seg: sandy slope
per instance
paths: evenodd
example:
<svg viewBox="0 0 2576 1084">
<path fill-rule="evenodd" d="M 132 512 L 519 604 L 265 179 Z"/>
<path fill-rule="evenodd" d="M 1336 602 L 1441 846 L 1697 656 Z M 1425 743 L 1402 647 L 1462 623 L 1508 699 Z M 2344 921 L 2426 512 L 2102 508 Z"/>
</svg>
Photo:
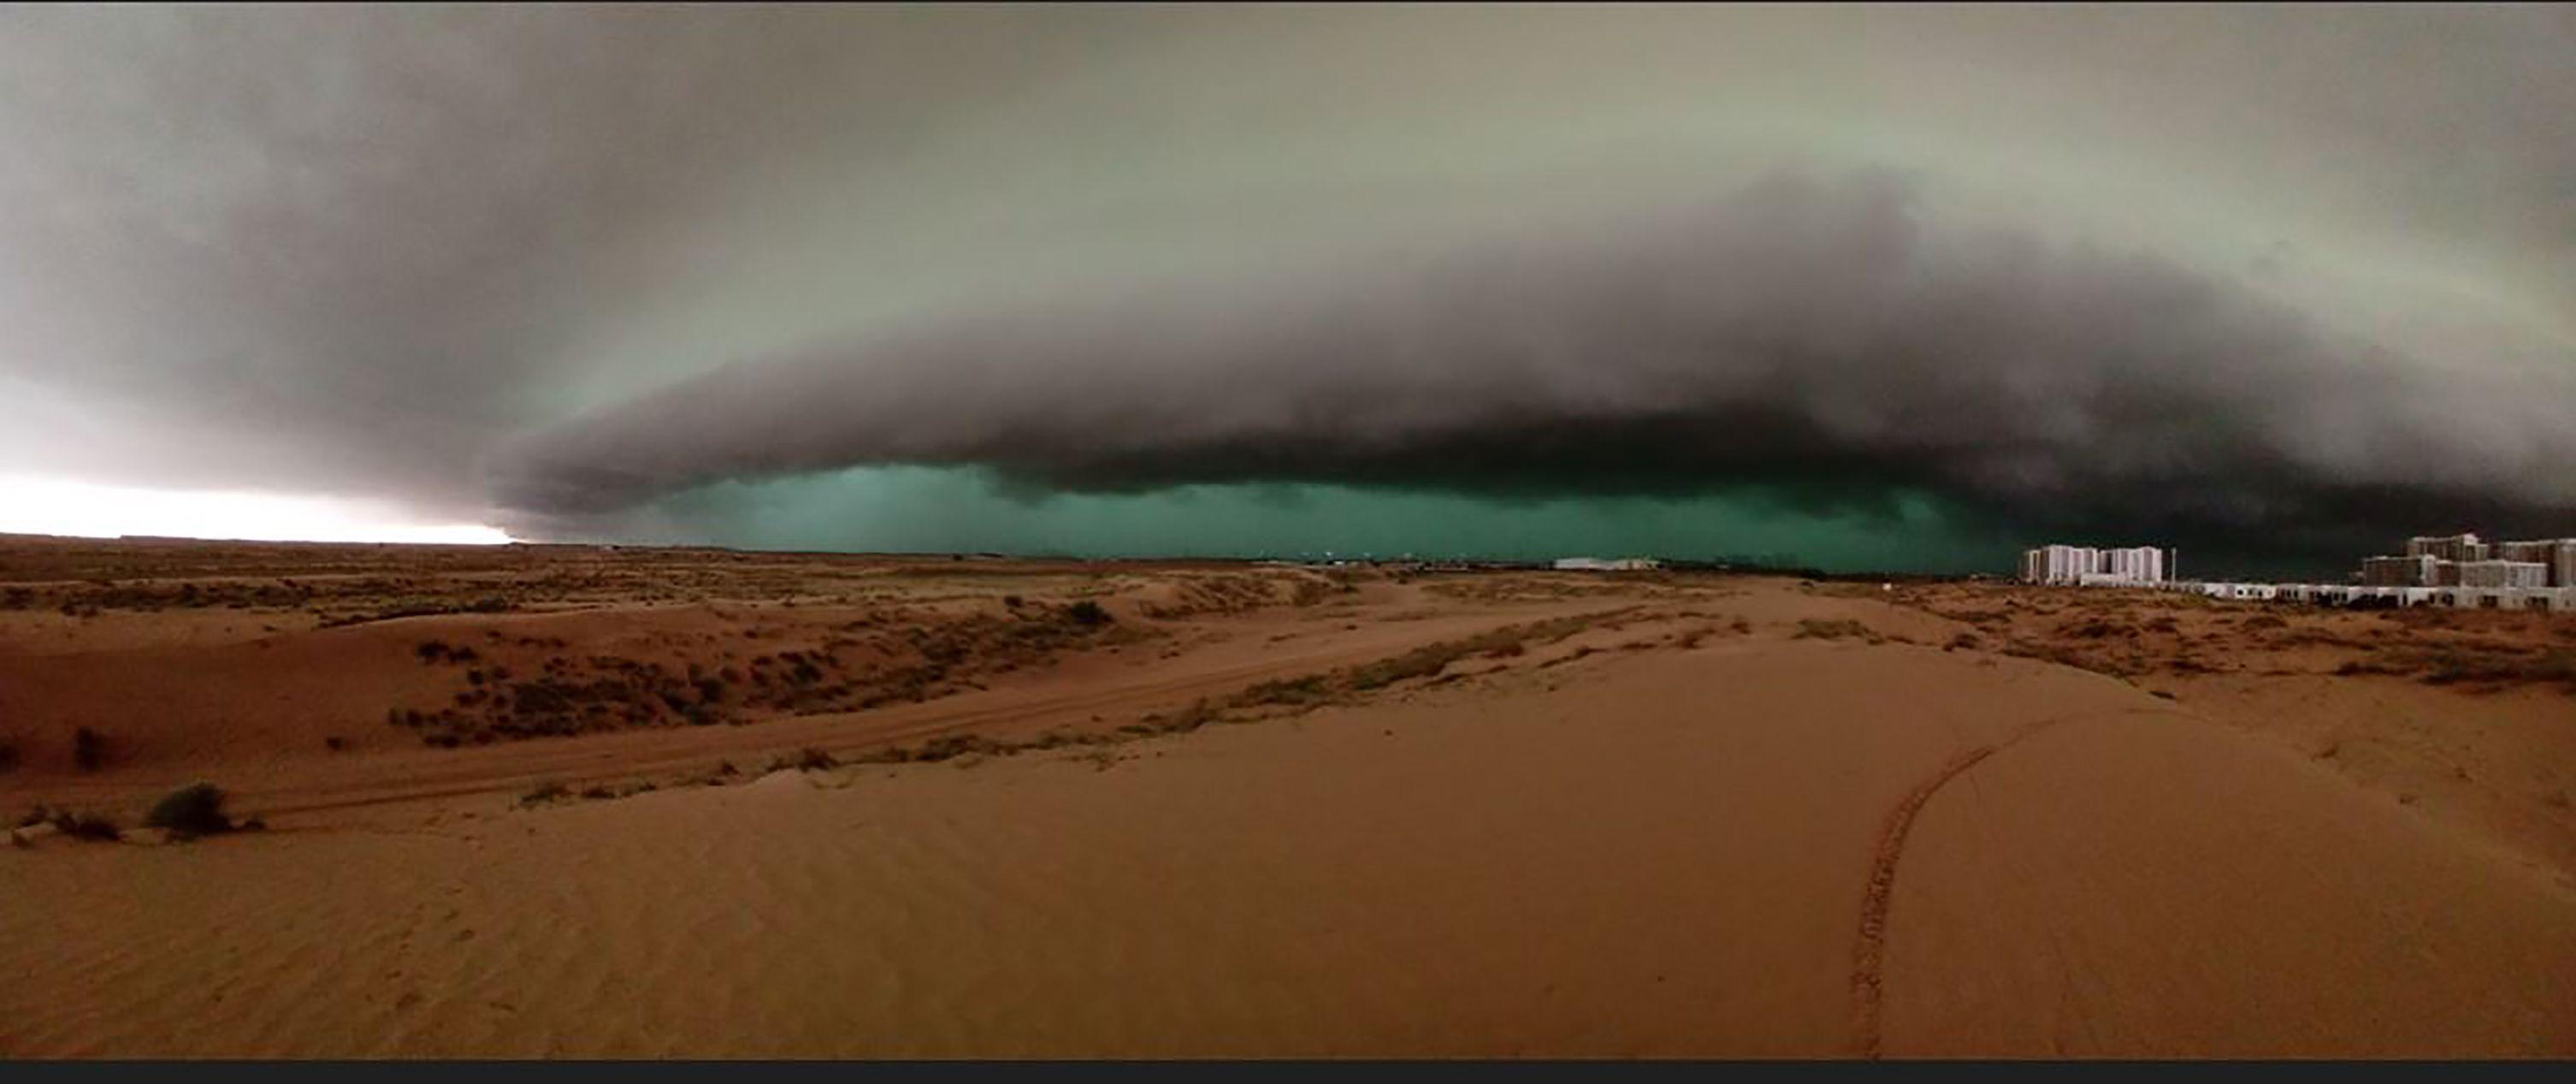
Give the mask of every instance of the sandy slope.
<svg viewBox="0 0 2576 1084">
<path fill-rule="evenodd" d="M 1266 1054 L 2575 1053 L 2576 897 L 2563 882 L 2319 767 L 2110 678 L 2029 660 L 1895 643 L 1795 640 L 1768 623 L 1756 635 L 1590 655 L 1286 719 L 1132 742 L 1109 767 L 1068 753 L 838 771 L 525 812 L 488 799 L 434 803 L 403 828 L 316 827 L 152 849 L 60 845 L 12 853 L 0 915 L 0 1048 L 16 1054 Z M 1891 629 L 1922 616 L 1776 589 L 1732 602 L 1739 613 L 1861 615 Z"/>
</svg>

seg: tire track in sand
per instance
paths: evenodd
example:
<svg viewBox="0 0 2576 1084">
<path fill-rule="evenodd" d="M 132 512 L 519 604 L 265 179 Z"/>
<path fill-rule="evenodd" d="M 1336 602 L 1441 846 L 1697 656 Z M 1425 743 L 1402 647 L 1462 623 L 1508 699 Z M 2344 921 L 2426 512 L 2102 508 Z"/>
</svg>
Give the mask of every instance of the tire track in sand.
<svg viewBox="0 0 2576 1084">
<path fill-rule="evenodd" d="M 2031 723 L 1992 744 L 1976 746 L 1953 756 L 1941 768 L 1906 794 L 1887 814 L 1877 838 L 1855 938 L 1851 981 L 1856 1042 L 1865 1058 L 1875 1060 L 1881 1056 L 1883 975 L 1888 917 L 1898 862 L 1916 814 L 1943 786 L 1987 758 L 2045 728 L 2068 720 L 2060 717 Z"/>
</svg>

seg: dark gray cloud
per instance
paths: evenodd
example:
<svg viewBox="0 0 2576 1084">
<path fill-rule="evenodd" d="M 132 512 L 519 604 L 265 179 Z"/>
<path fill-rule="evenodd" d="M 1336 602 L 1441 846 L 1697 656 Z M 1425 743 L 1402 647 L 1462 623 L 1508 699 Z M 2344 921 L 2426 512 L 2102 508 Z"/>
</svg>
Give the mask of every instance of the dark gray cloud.
<svg viewBox="0 0 2576 1084">
<path fill-rule="evenodd" d="M 498 458 L 493 476 L 504 505 L 544 513 L 605 512 L 703 484 L 873 464 L 982 464 L 1046 489 L 1125 490 L 1214 481 L 1318 481 L 1520 495 L 1704 492 L 1768 479 L 1844 496 L 1926 485 L 2033 522 L 2165 529 L 2398 528 L 2445 501 L 2492 505 L 2533 526 L 2576 512 L 2576 375 L 2567 368 L 2414 358 L 2338 334 L 2244 284 L 2198 274 L 2151 256 L 2050 243 L 2025 231 L 1936 222 L 1894 174 L 1815 178 L 1786 173 L 1697 206 L 1419 252 L 1402 248 L 1283 276 L 956 314 L 907 329 L 736 364 L 533 435 Z"/>
</svg>

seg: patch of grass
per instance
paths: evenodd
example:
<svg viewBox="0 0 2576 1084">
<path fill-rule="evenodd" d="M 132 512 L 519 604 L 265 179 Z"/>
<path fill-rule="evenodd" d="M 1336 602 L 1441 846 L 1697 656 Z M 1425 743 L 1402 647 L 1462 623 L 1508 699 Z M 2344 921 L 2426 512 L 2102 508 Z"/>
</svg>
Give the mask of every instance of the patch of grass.
<svg viewBox="0 0 2576 1084">
<path fill-rule="evenodd" d="M 145 826 L 168 829 L 173 838 L 182 840 L 232 831 L 235 826 L 223 810 L 227 797 L 224 791 L 209 783 L 200 781 L 178 789 L 159 799 L 147 813 L 144 822 Z"/>
<path fill-rule="evenodd" d="M 2472 683 L 2506 685 L 2537 683 L 2559 683 L 2576 693 L 2576 651 L 2548 651 L 2536 656 L 2508 656 L 2484 655 L 2461 652 L 2436 652 L 2428 658 L 2431 670 L 2422 680 L 2431 684 Z"/>
<path fill-rule="evenodd" d="M 1801 619 L 1793 639 L 1813 639 L 1836 640 L 1849 637 L 1875 638 L 1875 634 L 1862 622 L 1850 619 L 1821 620 L 1817 619 Z"/>
</svg>

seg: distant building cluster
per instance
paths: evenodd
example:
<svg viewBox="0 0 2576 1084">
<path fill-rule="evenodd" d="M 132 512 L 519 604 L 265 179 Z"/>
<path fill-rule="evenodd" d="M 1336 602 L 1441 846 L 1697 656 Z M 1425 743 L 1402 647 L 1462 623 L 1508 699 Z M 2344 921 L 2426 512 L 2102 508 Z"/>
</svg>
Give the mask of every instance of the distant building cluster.
<svg viewBox="0 0 2576 1084">
<path fill-rule="evenodd" d="M 2576 587 L 2576 538 L 2485 543 L 2473 532 L 2449 536 L 2420 536 L 2406 540 L 2403 555 L 2366 557 L 2360 569 L 2360 583 L 2375 587 L 2454 587 L 2527 589 Z"/>
<path fill-rule="evenodd" d="M 2165 551 L 2149 546 L 2103 548 L 2052 544 L 2025 551 L 2022 561 L 2021 579 L 2031 583 L 2091 586 L 2142 586 L 2166 582 L 2171 564 Z"/>
<path fill-rule="evenodd" d="M 2021 579 L 2031 583 L 2089 586 L 2148 586 L 2234 600 L 2275 601 L 2362 608 L 2431 605 L 2472 608 L 2576 612 L 2576 538 L 2486 543 L 2473 532 L 2446 536 L 2419 536 L 2406 540 L 2402 554 L 2367 557 L 2348 584 L 2302 584 L 2180 581 L 2173 578 L 2170 556 L 2149 546 L 2117 549 L 2051 545 L 2024 552 Z"/>
</svg>

